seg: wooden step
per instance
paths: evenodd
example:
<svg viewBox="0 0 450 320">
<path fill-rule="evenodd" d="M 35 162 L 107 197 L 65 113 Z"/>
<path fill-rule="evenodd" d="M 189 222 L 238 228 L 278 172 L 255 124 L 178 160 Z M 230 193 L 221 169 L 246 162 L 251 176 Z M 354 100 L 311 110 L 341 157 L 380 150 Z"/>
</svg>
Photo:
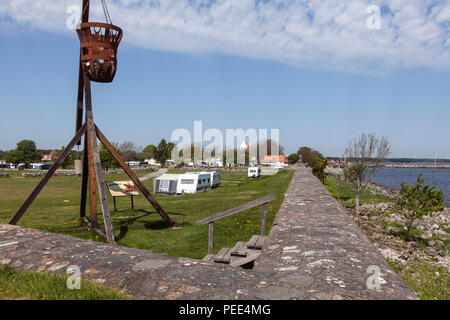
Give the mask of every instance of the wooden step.
<svg viewBox="0 0 450 320">
<path fill-rule="evenodd" d="M 209 254 L 207 255 L 201 260 L 207 262 L 211 262 L 211 261 L 214 256 L 214 254 Z"/>
<path fill-rule="evenodd" d="M 231 266 L 236 267 L 242 266 L 251 262 L 255 260 L 261 255 L 261 251 L 259 250 L 248 250 L 247 256 L 245 257 L 241 257 L 235 256 L 231 257 L 230 264 Z"/>
<path fill-rule="evenodd" d="M 237 242 L 235 246 L 231 249 L 231 256 L 237 256 L 246 257 L 247 255 L 247 247 L 245 242 Z"/>
<path fill-rule="evenodd" d="M 223 248 L 213 257 L 214 262 L 221 263 L 228 263 L 230 262 L 230 258 L 231 250 L 230 248 Z"/>
<path fill-rule="evenodd" d="M 253 235 L 251 238 L 247 243 L 247 247 L 250 249 L 262 249 L 263 246 L 266 238 L 265 236 Z"/>
</svg>

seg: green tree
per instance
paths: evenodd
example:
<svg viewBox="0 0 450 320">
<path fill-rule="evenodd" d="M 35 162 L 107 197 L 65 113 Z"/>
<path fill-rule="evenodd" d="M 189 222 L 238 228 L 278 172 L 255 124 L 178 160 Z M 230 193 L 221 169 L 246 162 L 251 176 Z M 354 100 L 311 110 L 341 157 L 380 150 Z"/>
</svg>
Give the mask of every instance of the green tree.
<svg viewBox="0 0 450 320">
<path fill-rule="evenodd" d="M 406 219 L 406 240 L 411 241 L 411 229 L 414 221 L 418 219 L 420 220 L 425 216 L 430 214 L 430 213 L 444 210 L 443 200 L 444 198 L 444 194 L 442 190 L 437 191 L 434 186 L 431 187 L 425 183 L 422 173 L 420 173 L 415 184 L 409 185 L 404 182 L 401 185 L 401 191 L 396 200 L 396 207 Z"/>
<path fill-rule="evenodd" d="M 287 157 L 289 165 L 290 164 L 294 164 L 298 162 L 299 161 L 299 157 L 297 153 L 294 153 L 292 154 Z"/>
<path fill-rule="evenodd" d="M 142 162 L 143 161 L 147 159 L 155 158 L 156 156 L 156 152 L 157 148 L 155 145 L 151 144 L 149 145 L 143 149 L 144 150 L 140 153 L 139 158 Z"/>
<path fill-rule="evenodd" d="M 317 157 L 312 168 L 312 172 L 323 184 L 324 182 L 325 176 L 324 171 L 327 166 L 328 162 L 326 159 L 323 159 L 319 157 Z"/>
<path fill-rule="evenodd" d="M 4 151 L 0 150 L 0 160 L 5 160 L 7 156 L 8 152 L 6 151 Z"/>
<path fill-rule="evenodd" d="M 156 159 L 163 167 L 165 164 L 166 160 L 170 159 L 171 153 L 170 155 L 169 147 L 170 149 L 169 145 L 164 138 L 160 141 L 160 142 L 157 147 L 155 157 L 156 155 Z"/>
<path fill-rule="evenodd" d="M 363 133 L 356 139 L 350 142 L 344 153 L 347 161 L 344 173 L 345 178 L 355 186 L 355 219 L 359 220 L 359 203 L 361 187 L 375 170 L 379 169 L 390 153 L 390 146 L 386 137 L 379 138 L 374 134 L 367 134 Z M 369 170 L 372 171 L 368 174 Z"/>
<path fill-rule="evenodd" d="M 317 158 L 324 159 L 324 157 L 320 152 L 309 147 L 303 146 L 297 151 L 297 153 L 302 162 L 309 165 L 312 168 L 315 164 L 315 159 Z"/>
<path fill-rule="evenodd" d="M 40 156 L 37 150 L 35 142 L 31 140 L 23 140 L 17 143 L 17 148 L 9 152 L 7 156 L 6 161 L 12 163 L 16 165 L 20 163 L 23 163 L 27 165 L 35 161 L 40 161 Z"/>
<path fill-rule="evenodd" d="M 100 144 L 99 149 L 99 154 L 102 168 L 107 171 L 111 168 L 113 169 L 120 166 L 119 165 L 119 164 L 109 152 L 103 144 Z M 120 151 L 118 149 L 118 144 L 116 143 L 112 143 L 113 146 L 120 155 Z"/>
</svg>

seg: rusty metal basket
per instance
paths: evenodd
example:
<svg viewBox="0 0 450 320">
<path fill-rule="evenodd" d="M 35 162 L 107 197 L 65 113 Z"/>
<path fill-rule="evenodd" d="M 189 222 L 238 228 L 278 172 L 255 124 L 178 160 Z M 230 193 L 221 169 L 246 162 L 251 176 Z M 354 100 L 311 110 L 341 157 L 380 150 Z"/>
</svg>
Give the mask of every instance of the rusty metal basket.
<svg viewBox="0 0 450 320">
<path fill-rule="evenodd" d="M 91 81 L 106 83 L 113 81 L 117 68 L 117 50 L 123 34 L 122 29 L 112 24 L 96 22 L 85 22 L 87 23 L 82 23 L 77 26 L 77 32 L 81 45 L 81 60 L 84 70 Z"/>
</svg>

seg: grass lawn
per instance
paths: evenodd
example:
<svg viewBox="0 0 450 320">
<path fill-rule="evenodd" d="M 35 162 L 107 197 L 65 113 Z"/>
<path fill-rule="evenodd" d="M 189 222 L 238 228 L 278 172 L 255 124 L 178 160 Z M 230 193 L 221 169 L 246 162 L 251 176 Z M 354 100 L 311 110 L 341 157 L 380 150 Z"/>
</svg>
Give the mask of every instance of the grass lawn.
<svg viewBox="0 0 450 320">
<path fill-rule="evenodd" d="M 421 300 L 450 300 L 449 290 L 450 284 L 447 271 L 443 268 L 426 262 L 427 261 L 417 261 L 411 264 L 403 265 L 401 263 L 387 259 L 390 265 L 408 284 L 418 295 Z"/>
<path fill-rule="evenodd" d="M 0 300 L 11 300 L 15 299 L 22 300 L 73 300 L 117 300 L 130 299 L 130 297 L 116 289 L 106 288 L 87 281 L 82 280 L 81 285 L 79 290 L 68 290 L 66 282 L 68 278 L 61 275 L 54 275 L 43 273 L 37 273 L 28 271 L 24 272 L 17 272 L 12 268 L 8 266 L 0 266 Z"/>
<path fill-rule="evenodd" d="M 284 198 L 284 195 L 294 171 L 285 170 L 273 176 L 266 176 L 256 179 L 247 178 L 247 172 L 222 172 L 222 186 L 209 192 L 180 196 L 156 195 L 157 200 L 173 220 L 182 223 L 183 229 L 170 229 L 142 195 L 134 199 L 135 210 L 131 210 L 130 200 L 126 198 L 117 198 L 117 212 L 112 212 L 113 225 L 115 237 L 118 244 L 171 255 L 201 259 L 207 254 L 208 225 L 197 225 L 197 220 L 271 194 L 276 195 L 276 200 L 269 203 L 267 231 L 269 230 L 275 216 Z M 79 198 L 81 178 L 77 176 L 60 176 L 52 178 L 19 222 L 21 226 L 62 233 L 94 241 L 103 241 L 94 231 L 81 230 L 85 225 L 79 221 Z M 238 241 L 248 241 L 252 235 L 260 233 L 261 217 L 261 207 L 257 207 L 221 220 L 215 223 L 214 247 L 216 252 L 223 247 L 231 247 Z M 39 181 L 40 177 L 21 177 L 21 173 L 10 172 L 11 178 L 0 178 L 0 222 L 7 223 Z M 105 181 L 118 180 L 130 180 L 125 174 L 105 175 Z M 153 179 L 143 182 L 153 192 Z M 110 207 L 113 211 L 113 199 L 108 195 Z M 104 222 L 99 214 L 99 223 Z M 141 176 L 148 173 L 137 173 Z"/>
<path fill-rule="evenodd" d="M 356 193 L 354 185 L 349 183 L 344 182 L 340 182 L 339 180 L 331 178 L 325 178 L 325 186 L 332 195 L 344 206 L 348 208 L 355 208 L 355 193 Z M 369 187 L 362 186 L 360 194 L 360 204 L 371 203 L 392 202 L 393 199 Z"/>
</svg>

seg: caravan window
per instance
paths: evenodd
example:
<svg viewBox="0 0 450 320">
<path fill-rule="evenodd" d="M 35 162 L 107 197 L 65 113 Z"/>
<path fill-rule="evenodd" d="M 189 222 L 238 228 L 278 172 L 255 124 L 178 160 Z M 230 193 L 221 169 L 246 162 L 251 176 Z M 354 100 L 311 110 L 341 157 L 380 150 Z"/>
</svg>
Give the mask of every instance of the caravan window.
<svg viewBox="0 0 450 320">
<path fill-rule="evenodd" d="M 181 184 L 194 184 L 194 180 L 192 179 L 182 179 L 181 182 Z"/>
</svg>

